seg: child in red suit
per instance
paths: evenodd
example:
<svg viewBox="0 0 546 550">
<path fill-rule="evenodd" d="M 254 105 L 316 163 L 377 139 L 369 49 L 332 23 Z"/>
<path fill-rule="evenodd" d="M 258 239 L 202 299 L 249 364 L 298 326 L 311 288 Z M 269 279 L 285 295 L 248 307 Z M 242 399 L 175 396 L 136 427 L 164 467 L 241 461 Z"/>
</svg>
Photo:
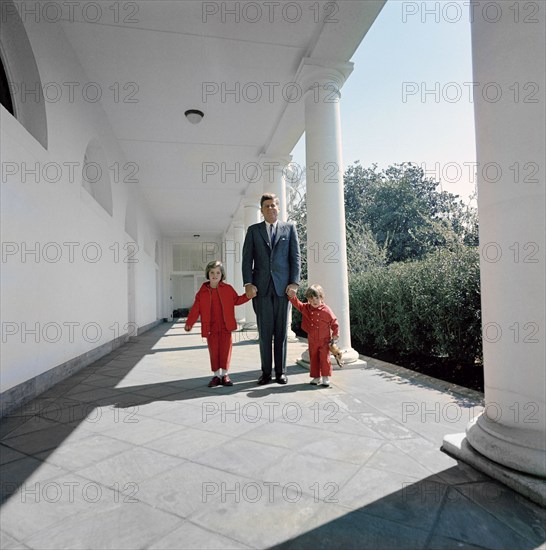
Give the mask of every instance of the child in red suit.
<svg viewBox="0 0 546 550">
<path fill-rule="evenodd" d="M 223 264 L 219 261 L 212 261 L 206 267 L 206 277 L 208 281 L 204 283 L 196 294 L 195 301 L 186 320 L 185 331 L 190 332 L 198 317 L 201 316 L 201 335 L 207 339 L 212 370 L 214 375 L 207 387 L 215 387 L 220 385 L 229 386 L 233 385 L 228 374 L 230 363 L 232 347 L 232 339 L 231 332 L 237 328 L 235 316 L 235 306 L 243 304 L 250 300 L 243 294 L 239 296 L 231 285 L 224 282 L 225 274 Z"/>
<path fill-rule="evenodd" d="M 329 386 L 332 373 L 329 344 L 339 338 L 339 327 L 337 319 L 330 308 L 324 302 L 324 291 L 320 285 L 312 285 L 307 290 L 305 296 L 309 302 L 303 303 L 297 298 L 295 290 L 290 291 L 288 297 L 290 301 L 302 314 L 302 329 L 307 332 L 310 358 L 310 367 L 311 385 L 320 385 L 322 378 L 322 386 Z"/>
</svg>

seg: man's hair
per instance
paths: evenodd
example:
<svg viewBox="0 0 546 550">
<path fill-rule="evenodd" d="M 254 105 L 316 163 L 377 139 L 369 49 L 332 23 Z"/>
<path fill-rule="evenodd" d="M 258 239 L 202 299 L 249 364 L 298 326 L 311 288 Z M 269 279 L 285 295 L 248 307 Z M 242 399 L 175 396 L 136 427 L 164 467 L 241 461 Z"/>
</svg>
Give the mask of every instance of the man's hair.
<svg viewBox="0 0 546 550">
<path fill-rule="evenodd" d="M 306 291 L 305 296 L 307 299 L 312 298 L 319 298 L 324 301 L 325 296 L 323 288 L 319 285 L 318 284 L 314 284 L 309 287 Z"/>
<path fill-rule="evenodd" d="M 261 196 L 260 203 L 260 208 L 262 208 L 264 202 L 268 200 L 274 200 L 275 204 L 279 207 L 280 203 L 279 199 L 276 194 L 272 193 L 265 193 Z"/>
<path fill-rule="evenodd" d="M 224 281 L 226 277 L 225 270 L 223 265 L 221 261 L 217 260 L 216 260 L 209 262 L 206 267 L 206 279 L 209 280 L 209 272 L 213 269 L 217 267 L 219 267 L 221 271 L 221 281 Z"/>
</svg>

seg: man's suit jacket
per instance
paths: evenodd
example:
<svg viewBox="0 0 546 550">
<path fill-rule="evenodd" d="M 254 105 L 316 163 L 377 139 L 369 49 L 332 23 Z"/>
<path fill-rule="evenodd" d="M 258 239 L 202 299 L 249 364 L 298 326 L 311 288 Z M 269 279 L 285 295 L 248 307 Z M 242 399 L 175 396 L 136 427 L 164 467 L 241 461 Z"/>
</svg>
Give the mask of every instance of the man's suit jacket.
<svg viewBox="0 0 546 550">
<path fill-rule="evenodd" d="M 257 288 L 259 293 L 265 293 L 271 277 L 272 278 L 277 295 L 281 296 L 285 294 L 286 287 L 292 283 L 299 284 L 301 267 L 299 243 L 296 228 L 293 223 L 278 221 L 273 250 L 270 246 L 265 221 L 249 226 L 246 235 L 243 248 L 242 264 L 243 284 L 253 283 Z"/>
</svg>

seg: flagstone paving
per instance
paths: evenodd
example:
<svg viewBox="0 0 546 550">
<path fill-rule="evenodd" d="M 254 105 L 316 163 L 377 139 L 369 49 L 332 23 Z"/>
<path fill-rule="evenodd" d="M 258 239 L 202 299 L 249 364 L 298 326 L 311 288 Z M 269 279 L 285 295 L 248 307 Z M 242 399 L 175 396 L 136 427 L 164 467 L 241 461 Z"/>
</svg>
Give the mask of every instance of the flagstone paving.
<svg viewBox="0 0 546 550">
<path fill-rule="evenodd" d="M 230 548 L 327 549 L 536 549 L 545 547 L 546 511 L 505 486 L 440 452 L 443 436 L 463 432 L 469 420 L 482 411 L 482 395 L 370 359 L 366 366 L 334 370 L 331 388 L 309 386 L 309 372 L 295 363 L 307 346 L 303 340 L 288 346 L 288 385 L 256 386 L 260 373 L 258 344 L 246 334 L 235 334 L 231 369 L 232 387 L 207 388 L 210 372 L 207 348 L 197 329 L 185 334 L 182 322 L 160 325 L 54 387 L 2 420 L 0 452 L 2 477 L 1 548 L 73 549 L 206 549 Z"/>
</svg>

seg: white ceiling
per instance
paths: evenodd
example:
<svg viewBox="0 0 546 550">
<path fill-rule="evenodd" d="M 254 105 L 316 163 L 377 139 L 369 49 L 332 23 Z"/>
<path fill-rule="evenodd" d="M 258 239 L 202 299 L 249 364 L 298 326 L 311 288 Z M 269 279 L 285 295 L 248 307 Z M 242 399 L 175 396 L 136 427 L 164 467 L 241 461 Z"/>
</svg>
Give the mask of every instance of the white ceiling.
<svg viewBox="0 0 546 550">
<path fill-rule="evenodd" d="M 138 164 L 141 191 L 164 236 L 177 237 L 196 233 L 219 234 L 228 228 L 253 177 L 242 169 L 246 164 L 259 162 L 259 155 L 288 155 L 304 131 L 303 102 L 287 103 L 281 93 L 295 78 L 303 58 L 310 57 L 337 63 L 349 61 L 386 0 L 363 0 L 276 2 L 207 2 L 183 0 L 147 0 L 119 4 L 119 22 L 65 23 L 63 27 L 89 79 L 107 87 L 119 82 L 119 101 L 105 100 L 103 106 L 128 161 Z M 191 125 L 183 115 L 187 109 L 201 109 L 206 115 L 198 125 Z M 222 162 L 229 171 L 241 166 L 238 181 L 232 173 L 221 178 Z M 203 177 L 204 166 L 211 171 L 218 167 L 218 174 Z M 238 84 L 241 93 L 222 95 L 221 90 L 234 90 Z M 232 12 L 238 5 L 240 12 L 239 23 Z M 254 101 L 256 92 L 263 94 L 260 100 Z"/>
</svg>

